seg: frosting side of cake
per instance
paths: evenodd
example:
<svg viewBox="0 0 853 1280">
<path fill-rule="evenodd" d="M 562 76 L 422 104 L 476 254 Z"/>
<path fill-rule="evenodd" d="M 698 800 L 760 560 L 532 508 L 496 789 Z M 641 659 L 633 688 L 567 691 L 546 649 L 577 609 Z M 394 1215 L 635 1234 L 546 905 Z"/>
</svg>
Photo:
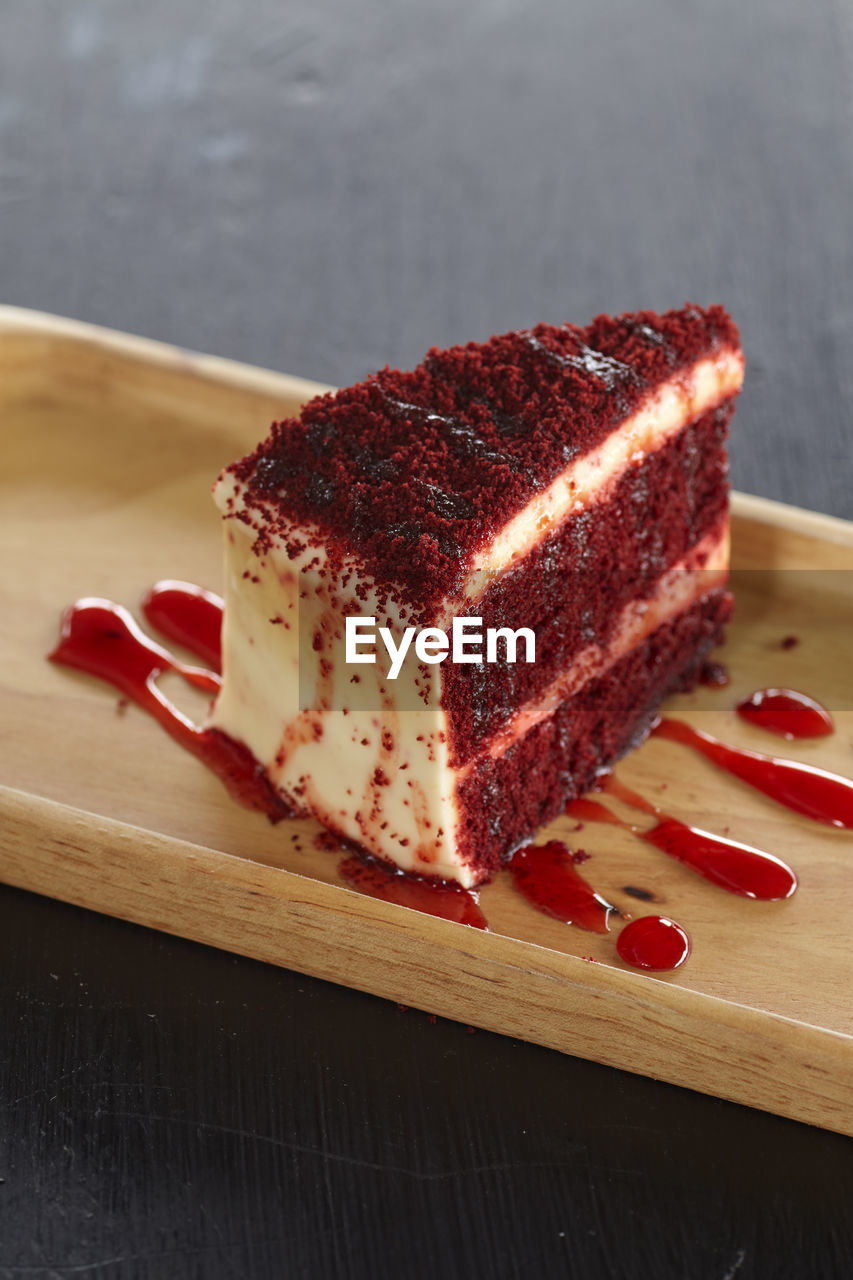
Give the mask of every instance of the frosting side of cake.
<svg viewBox="0 0 853 1280">
<path fill-rule="evenodd" d="M 309 560 L 296 570 L 285 548 L 273 548 L 260 559 L 254 550 L 254 533 L 235 520 L 227 538 L 222 688 L 209 722 L 248 747 L 270 779 L 296 809 L 316 815 L 329 828 L 403 868 L 453 878 L 457 873 L 456 844 L 457 812 L 445 713 L 439 704 L 439 678 L 436 667 L 424 674 L 428 683 L 415 690 L 411 682 L 422 675 L 410 666 L 393 686 L 380 664 L 351 667 L 341 659 L 345 614 L 341 597 Z M 360 607 L 392 624 L 388 608 L 382 614 L 376 596 L 361 586 Z M 474 883 L 470 876 L 462 874 L 462 883 Z"/>
</svg>

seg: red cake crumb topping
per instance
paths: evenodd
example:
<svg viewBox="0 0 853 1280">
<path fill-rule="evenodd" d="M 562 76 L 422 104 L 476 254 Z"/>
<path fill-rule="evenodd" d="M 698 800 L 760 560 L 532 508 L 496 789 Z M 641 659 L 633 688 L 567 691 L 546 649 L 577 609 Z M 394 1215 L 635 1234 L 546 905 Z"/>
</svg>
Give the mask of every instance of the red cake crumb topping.
<svg viewBox="0 0 853 1280">
<path fill-rule="evenodd" d="M 593 450 L 654 388 L 705 355 L 723 347 L 739 347 L 738 331 L 722 307 L 688 308 L 663 314 L 641 312 L 614 318 L 601 315 L 587 327 L 543 325 L 442 351 L 435 349 L 411 373 L 385 369 L 360 384 L 310 401 L 300 417 L 273 424 L 271 435 L 253 453 L 228 469 L 247 486 L 247 506 L 259 508 L 257 518 L 242 514 L 257 532 L 259 552 L 278 536 L 298 555 L 298 525 L 313 525 L 330 548 L 354 550 L 376 583 L 423 605 L 454 593 L 474 552 L 573 460 Z"/>
</svg>

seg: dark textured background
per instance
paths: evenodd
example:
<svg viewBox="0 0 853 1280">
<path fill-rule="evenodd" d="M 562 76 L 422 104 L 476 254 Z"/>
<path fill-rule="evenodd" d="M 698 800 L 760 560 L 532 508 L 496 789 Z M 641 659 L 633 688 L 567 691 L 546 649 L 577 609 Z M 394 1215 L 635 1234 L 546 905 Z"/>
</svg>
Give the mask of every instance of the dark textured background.
<svg viewBox="0 0 853 1280">
<path fill-rule="evenodd" d="M 741 323 L 750 365 L 732 450 L 738 487 L 842 515 L 853 516 L 853 11 L 848 0 L 586 0 L 441 0 L 425 3 L 146 0 L 0 0 L 0 300 L 70 315 L 332 382 L 346 383 L 383 364 L 412 364 L 426 348 L 543 320 L 584 320 L 597 311 L 723 300 Z M 672 1280 L 821 1279 L 853 1275 L 852 1145 L 843 1139 L 456 1025 L 17 892 L 0 890 L 0 1277 L 66 1277 L 630 1277 Z"/>
</svg>

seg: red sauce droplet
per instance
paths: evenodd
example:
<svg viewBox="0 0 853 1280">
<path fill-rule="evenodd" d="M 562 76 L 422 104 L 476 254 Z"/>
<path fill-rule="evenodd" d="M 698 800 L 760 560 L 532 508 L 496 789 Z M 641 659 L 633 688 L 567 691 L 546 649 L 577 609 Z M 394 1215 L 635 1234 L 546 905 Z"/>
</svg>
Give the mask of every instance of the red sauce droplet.
<svg viewBox="0 0 853 1280">
<path fill-rule="evenodd" d="M 797 647 L 800 642 L 798 637 L 795 635 L 788 635 L 781 640 L 781 648 L 785 650 L 789 650 Z"/>
<path fill-rule="evenodd" d="M 130 614 L 124 608 L 107 600 L 88 598 L 78 602 L 64 614 L 59 643 L 49 657 L 53 662 L 83 671 L 112 685 L 156 719 L 171 736 L 215 773 L 235 800 L 246 807 L 264 812 L 273 822 L 290 815 L 290 809 L 271 786 L 257 761 L 245 746 L 214 728 L 202 729 L 194 725 L 163 695 L 155 680 L 164 671 L 174 671 L 189 683 L 211 693 L 219 690 L 220 678 L 211 671 L 186 665 L 143 634 Z"/>
<path fill-rule="evenodd" d="M 831 715 L 819 702 L 807 695 L 793 690 L 769 688 L 754 692 L 736 707 L 738 715 L 745 720 L 761 728 L 780 735 L 789 740 L 827 736 L 835 731 Z"/>
<path fill-rule="evenodd" d="M 574 864 L 572 851 L 560 841 L 552 840 L 543 845 L 527 845 L 517 850 L 508 866 L 515 888 L 537 909 L 565 923 L 572 924 L 589 931 L 604 933 L 609 930 L 608 917 L 616 908 L 599 895 L 579 873 Z"/>
<path fill-rule="evenodd" d="M 643 916 L 633 920 L 624 927 L 618 936 L 616 946 L 618 954 L 624 962 L 636 968 L 655 971 L 674 970 L 684 963 L 690 954 L 691 946 L 689 937 L 682 927 L 669 918 L 657 916 Z"/>
<path fill-rule="evenodd" d="M 430 879 L 403 872 L 381 863 L 358 856 L 350 856 L 340 862 L 338 869 L 341 876 L 350 886 L 374 898 L 430 914 L 438 917 L 488 931 L 488 924 L 474 893 L 460 886 L 436 879 Z"/>
<path fill-rule="evenodd" d="M 789 898 L 797 889 L 797 876 L 788 865 L 773 855 L 750 846 L 688 825 L 663 813 L 661 809 L 611 776 L 606 783 L 606 790 L 629 805 L 657 819 L 656 825 L 646 831 L 620 818 L 600 802 L 583 798 L 570 803 L 570 814 L 587 816 L 590 820 L 619 826 L 677 860 L 719 887 L 745 897 L 766 901 Z"/>
<path fill-rule="evenodd" d="M 679 720 L 661 719 L 653 730 L 655 734 L 691 747 L 702 754 L 720 768 L 727 771 L 789 809 L 832 826 L 847 828 L 853 827 L 853 782 L 815 767 L 731 746 Z"/>
<path fill-rule="evenodd" d="M 147 621 L 166 638 L 187 648 L 215 671 L 221 671 L 221 631 L 223 612 L 223 602 L 220 597 L 191 583 L 171 580 L 165 580 L 155 584 L 146 594 L 141 603 L 141 610 Z"/>
</svg>

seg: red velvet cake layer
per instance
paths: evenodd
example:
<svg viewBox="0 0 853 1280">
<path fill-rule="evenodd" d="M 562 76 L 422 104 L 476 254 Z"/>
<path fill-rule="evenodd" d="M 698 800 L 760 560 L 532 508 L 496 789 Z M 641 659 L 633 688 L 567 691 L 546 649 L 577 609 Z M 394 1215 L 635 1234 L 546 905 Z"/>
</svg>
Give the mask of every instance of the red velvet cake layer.
<svg viewBox="0 0 853 1280">
<path fill-rule="evenodd" d="M 688 611 L 659 627 L 643 643 L 556 711 L 495 760 L 487 755 L 475 764 L 459 789 L 461 820 L 458 846 L 461 858 L 485 874 L 493 874 L 507 854 L 562 811 L 568 801 L 589 789 L 598 775 L 645 738 L 662 700 L 671 693 L 690 688 L 696 682 L 708 652 L 718 643 L 731 612 L 731 596 L 724 589 L 710 594 Z"/>
<path fill-rule="evenodd" d="M 606 646 L 626 604 L 651 597 L 662 574 L 708 533 L 722 527 L 728 511 L 726 436 L 734 406 L 731 400 L 687 426 L 666 445 L 630 467 L 598 502 L 568 520 L 513 568 L 504 573 L 466 613 L 483 619 L 483 627 L 533 628 L 536 635 L 536 662 L 477 664 L 444 664 L 442 704 L 448 714 L 455 765 L 468 759 L 519 706 L 540 694 L 567 668 L 578 652 L 593 643 Z"/>
<path fill-rule="evenodd" d="M 229 471 L 246 489 L 240 519 L 255 529 L 260 554 L 278 538 L 300 551 L 298 525 L 314 528 L 331 555 L 354 555 L 373 580 L 424 613 L 458 588 L 475 553 L 572 462 L 590 453 L 658 387 L 703 358 L 739 346 L 738 331 L 722 307 L 690 308 L 661 315 L 645 311 L 616 318 L 600 316 L 587 327 L 544 325 L 443 351 L 435 350 L 412 373 L 384 370 L 358 385 L 317 399 L 305 407 L 300 418 L 274 424 L 270 437 Z"/>
</svg>

